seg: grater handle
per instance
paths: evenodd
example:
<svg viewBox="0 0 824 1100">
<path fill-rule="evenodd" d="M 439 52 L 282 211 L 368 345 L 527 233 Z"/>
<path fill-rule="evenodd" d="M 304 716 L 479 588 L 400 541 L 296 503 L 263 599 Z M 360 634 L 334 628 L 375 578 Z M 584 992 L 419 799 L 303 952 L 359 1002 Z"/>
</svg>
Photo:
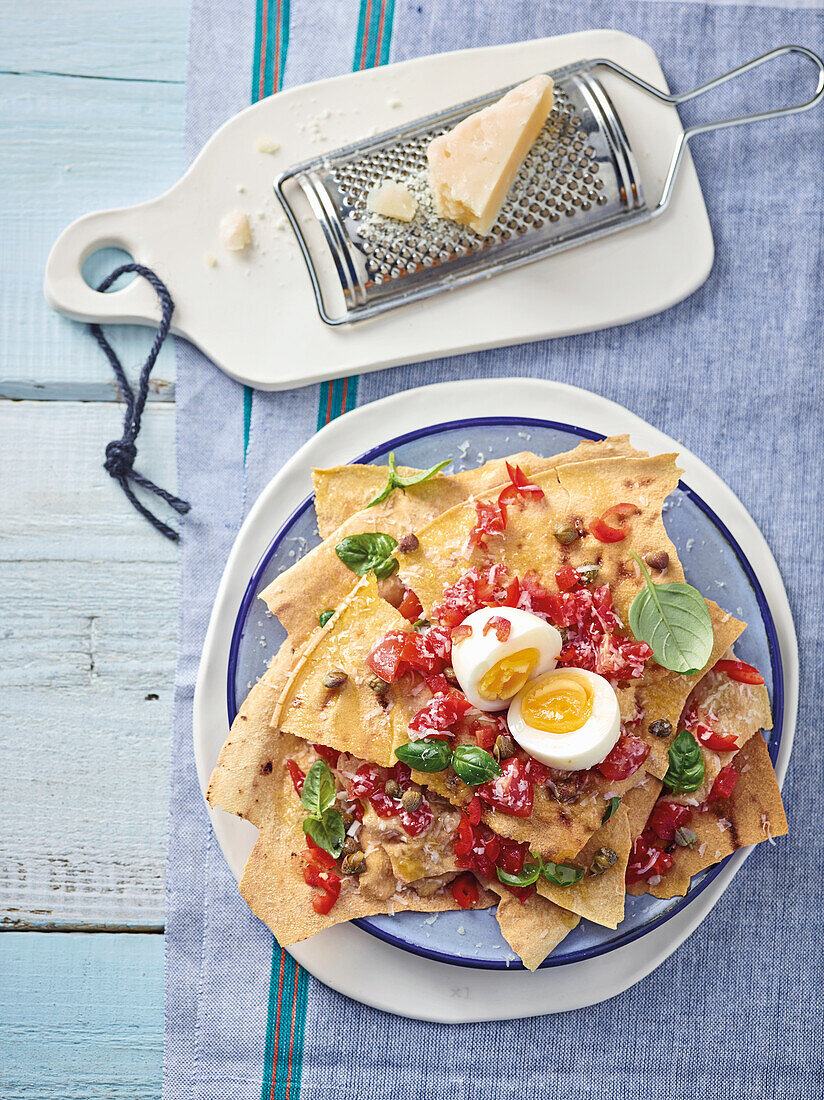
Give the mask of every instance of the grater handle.
<svg viewBox="0 0 824 1100">
<path fill-rule="evenodd" d="M 658 204 L 650 213 L 653 217 L 663 212 L 671 200 L 675 182 L 688 142 L 697 134 L 797 113 L 810 109 L 824 99 L 824 61 L 812 51 L 804 47 L 795 45 L 784 45 L 771 50 L 756 58 L 689 91 L 675 94 L 665 93 L 609 59 L 592 59 L 587 68 L 602 67 L 608 68 L 663 102 L 676 105 L 689 101 L 735 78 L 779 57 L 789 54 L 800 54 L 813 62 L 818 72 L 818 77 L 814 95 L 803 103 L 742 116 L 698 124 L 688 128 L 681 133 L 675 147 Z"/>
</svg>

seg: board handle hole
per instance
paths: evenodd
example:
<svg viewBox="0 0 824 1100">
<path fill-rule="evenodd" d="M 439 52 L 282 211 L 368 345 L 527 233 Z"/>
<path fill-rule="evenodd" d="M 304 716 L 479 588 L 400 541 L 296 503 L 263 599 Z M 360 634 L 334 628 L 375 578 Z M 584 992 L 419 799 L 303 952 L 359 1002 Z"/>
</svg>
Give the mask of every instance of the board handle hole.
<svg viewBox="0 0 824 1100">
<path fill-rule="evenodd" d="M 135 262 L 132 256 L 123 249 L 115 247 L 106 247 L 95 250 L 87 257 L 82 266 L 82 275 L 85 282 L 91 289 L 96 290 L 103 279 L 119 266 Z M 116 293 L 126 288 L 137 275 L 133 271 L 120 277 L 114 286 L 105 293 Z"/>
</svg>

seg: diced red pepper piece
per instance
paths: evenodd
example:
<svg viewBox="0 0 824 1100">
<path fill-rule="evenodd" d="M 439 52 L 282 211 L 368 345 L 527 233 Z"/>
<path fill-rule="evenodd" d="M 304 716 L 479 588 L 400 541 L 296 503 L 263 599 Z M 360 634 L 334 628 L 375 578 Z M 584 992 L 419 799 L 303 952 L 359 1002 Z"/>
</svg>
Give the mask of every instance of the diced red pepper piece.
<svg viewBox="0 0 824 1100">
<path fill-rule="evenodd" d="M 694 735 L 701 745 L 715 752 L 725 752 L 737 749 L 737 737 L 733 734 L 719 734 L 704 722 L 697 722 L 692 729 Z"/>
<path fill-rule="evenodd" d="M 451 884 L 451 891 L 453 898 L 461 909 L 468 909 L 473 907 L 479 902 L 479 892 L 477 883 L 473 876 L 468 872 L 457 877 Z"/>
<path fill-rule="evenodd" d="M 330 767 L 335 768 L 339 758 L 340 752 L 331 747 L 318 744 L 311 745 L 315 751 Z"/>
<path fill-rule="evenodd" d="M 472 627 L 461 624 L 451 629 L 451 640 L 453 645 L 454 645 L 472 636 Z"/>
<path fill-rule="evenodd" d="M 752 666 L 742 661 L 727 659 L 723 659 L 715 663 L 712 671 L 725 674 L 737 682 L 753 685 L 764 685 L 763 676 Z"/>
<path fill-rule="evenodd" d="M 677 828 L 687 825 L 692 815 L 692 810 L 689 806 L 664 800 L 659 800 L 654 807 L 646 827 L 663 841 L 670 844 L 673 840 Z"/>
<path fill-rule="evenodd" d="M 305 774 L 293 759 L 286 759 L 286 766 L 295 789 L 299 797 L 301 793 L 305 777 Z"/>
<path fill-rule="evenodd" d="M 596 766 L 603 776 L 612 782 L 626 779 L 639 769 L 650 751 L 649 745 L 641 739 L 631 734 L 625 732 L 620 737 L 606 758 Z"/>
<path fill-rule="evenodd" d="M 327 915 L 332 909 L 339 897 L 341 888 L 341 879 L 337 876 L 328 871 L 319 891 L 313 897 L 312 903 L 314 911 L 320 915 Z"/>
<path fill-rule="evenodd" d="M 708 797 L 708 801 L 728 798 L 732 795 L 740 775 L 731 763 L 723 767 L 716 777 Z"/>
<path fill-rule="evenodd" d="M 403 598 L 398 608 L 399 613 L 410 622 L 417 622 L 423 615 L 423 607 L 415 592 L 411 588 L 406 588 Z"/>
<path fill-rule="evenodd" d="M 492 616 L 483 627 L 482 633 L 484 637 L 492 630 L 494 630 L 498 641 L 502 643 L 507 641 L 510 635 L 512 625 L 510 620 L 502 616 Z"/>
<path fill-rule="evenodd" d="M 477 791 L 478 796 L 494 808 L 512 816 L 527 817 L 531 815 L 533 804 L 533 786 L 524 763 L 516 757 L 511 757 L 501 763 L 503 774 L 480 786 Z"/>
<path fill-rule="evenodd" d="M 600 542 L 609 543 L 623 541 L 630 532 L 630 526 L 627 521 L 630 517 L 640 514 L 640 510 L 636 505 L 629 503 L 620 503 L 610 507 L 598 518 L 590 524 L 590 531 Z"/>
<path fill-rule="evenodd" d="M 519 498 L 523 499 L 528 498 L 535 500 L 542 499 L 545 495 L 543 490 L 537 485 L 529 481 L 524 472 L 517 465 L 513 467 L 510 463 L 506 461 L 506 467 L 511 484 L 505 487 L 499 495 L 499 503 L 503 499 L 504 503 L 513 503 Z"/>
<path fill-rule="evenodd" d="M 469 543 L 470 547 L 488 548 L 488 539 L 502 535 L 506 527 L 507 518 L 505 505 L 479 500 L 475 502 L 476 516 L 476 522 L 469 535 Z"/>
<path fill-rule="evenodd" d="M 563 591 L 568 592 L 580 586 L 580 576 L 575 568 L 570 565 L 565 565 L 555 573 L 555 580 L 558 587 Z"/>
<path fill-rule="evenodd" d="M 535 892 L 535 885 L 523 886 L 519 886 L 507 885 L 506 889 L 515 896 L 522 906 Z"/>
</svg>

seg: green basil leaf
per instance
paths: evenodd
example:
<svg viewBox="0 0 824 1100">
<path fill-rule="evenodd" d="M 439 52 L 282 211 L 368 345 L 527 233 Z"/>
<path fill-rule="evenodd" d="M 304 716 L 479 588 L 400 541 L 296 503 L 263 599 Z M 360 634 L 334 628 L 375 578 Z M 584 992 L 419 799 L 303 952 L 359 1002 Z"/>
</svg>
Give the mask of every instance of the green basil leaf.
<svg viewBox="0 0 824 1100">
<path fill-rule="evenodd" d="M 707 604 L 703 596 L 691 585 L 680 582 L 653 584 L 646 566 L 634 550 L 630 552 L 643 571 L 645 586 L 634 599 L 629 609 L 629 626 L 637 640 L 645 642 L 652 648 L 654 657 L 659 665 L 676 673 L 689 675 L 705 667 L 711 656 L 713 645 L 713 628 Z"/>
<path fill-rule="evenodd" d="M 341 814 L 335 809 L 328 809 L 320 819 L 312 817 L 306 818 L 303 823 L 303 831 L 320 847 L 337 859 L 341 854 L 346 834 L 345 826 Z"/>
<path fill-rule="evenodd" d="M 306 775 L 300 797 L 301 802 L 312 817 L 319 819 L 335 803 L 336 789 L 335 780 L 327 763 L 322 758 L 313 762 Z"/>
<path fill-rule="evenodd" d="M 335 548 L 337 556 L 350 570 L 360 576 L 364 576 L 371 571 L 380 579 L 384 579 L 392 574 L 398 567 L 398 561 L 391 556 L 397 547 L 397 541 L 390 535 L 379 532 L 366 532 L 345 537 Z"/>
<path fill-rule="evenodd" d="M 500 881 L 507 886 L 526 887 L 535 883 L 540 876 L 541 872 L 541 861 L 534 863 L 525 863 L 521 872 L 517 874 L 511 874 L 504 871 L 499 867 L 496 868 L 497 876 Z"/>
<path fill-rule="evenodd" d="M 614 814 L 616 812 L 621 801 L 621 796 L 612 796 L 609 800 L 602 818 L 602 824 L 605 824 Z"/>
<path fill-rule="evenodd" d="M 576 884 L 584 877 L 585 869 L 577 866 L 545 861 L 542 866 L 542 873 L 548 881 L 560 886 L 570 886 Z"/>
<path fill-rule="evenodd" d="M 477 746 L 469 745 L 459 745 L 454 752 L 452 760 L 452 766 L 456 774 L 466 783 L 471 786 L 476 786 L 504 773 L 491 754 Z"/>
<path fill-rule="evenodd" d="M 676 793 L 687 793 L 695 791 L 701 786 L 704 779 L 705 769 L 702 751 L 695 737 L 686 730 L 681 730 L 668 750 L 669 766 L 663 781 L 664 785 Z"/>
<path fill-rule="evenodd" d="M 384 488 L 366 507 L 372 507 L 386 500 L 396 488 L 404 489 L 426 482 L 443 470 L 453 460 L 447 459 L 437 464 L 425 471 L 405 477 L 399 474 L 396 469 L 394 453 L 390 453 L 388 458 L 389 464 L 389 475 L 387 484 Z"/>
<path fill-rule="evenodd" d="M 416 771 L 429 773 L 443 771 L 448 767 L 452 757 L 452 752 L 448 743 L 442 739 L 434 738 L 425 738 L 407 743 L 395 748 L 395 756 L 401 761 Z"/>
<path fill-rule="evenodd" d="M 321 627 L 324 627 L 335 614 L 334 610 L 328 609 L 330 610 L 324 610 L 319 613 L 318 616 L 319 623 Z"/>
</svg>

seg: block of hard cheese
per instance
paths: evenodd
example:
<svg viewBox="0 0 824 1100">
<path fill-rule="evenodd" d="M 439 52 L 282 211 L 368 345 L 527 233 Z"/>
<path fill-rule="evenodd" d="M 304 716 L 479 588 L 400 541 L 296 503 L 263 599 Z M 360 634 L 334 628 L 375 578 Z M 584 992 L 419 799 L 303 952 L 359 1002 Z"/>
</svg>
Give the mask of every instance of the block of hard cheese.
<svg viewBox="0 0 824 1100">
<path fill-rule="evenodd" d="M 429 181 L 437 212 L 442 216 L 468 226 L 481 235 L 488 235 L 519 168 L 545 122 L 553 103 L 553 81 L 548 75 L 538 75 L 511 90 L 498 101 L 461 121 L 453 130 L 434 139 L 428 147 Z"/>
</svg>

